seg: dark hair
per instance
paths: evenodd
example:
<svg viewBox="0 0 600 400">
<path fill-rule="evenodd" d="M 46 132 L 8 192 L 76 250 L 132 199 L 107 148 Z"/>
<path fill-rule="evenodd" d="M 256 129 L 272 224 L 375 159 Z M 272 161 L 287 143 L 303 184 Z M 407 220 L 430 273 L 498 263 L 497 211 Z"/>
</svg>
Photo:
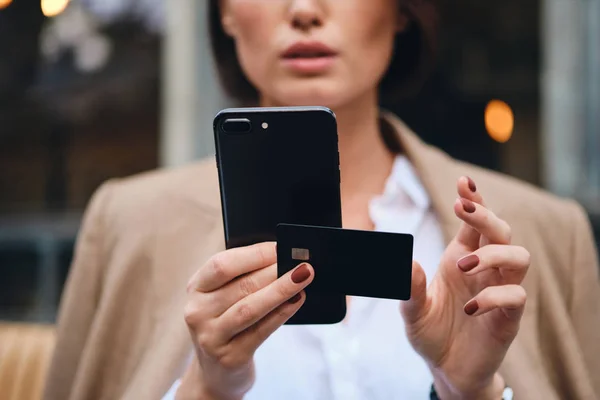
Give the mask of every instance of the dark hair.
<svg viewBox="0 0 600 400">
<path fill-rule="evenodd" d="M 407 30 L 398 34 L 395 40 L 393 56 L 389 67 L 381 82 L 380 89 L 381 102 L 389 103 L 415 93 L 419 90 L 434 66 L 437 50 L 437 35 L 439 27 L 438 10 L 438 0 L 400 0 L 402 10 L 407 13 L 411 21 Z M 226 34 L 222 27 L 219 0 L 210 0 L 208 14 L 211 45 L 221 84 L 228 95 L 246 105 L 256 103 L 258 99 L 258 94 L 255 88 L 247 79 L 241 68 L 236 52 L 234 40 Z"/>
</svg>

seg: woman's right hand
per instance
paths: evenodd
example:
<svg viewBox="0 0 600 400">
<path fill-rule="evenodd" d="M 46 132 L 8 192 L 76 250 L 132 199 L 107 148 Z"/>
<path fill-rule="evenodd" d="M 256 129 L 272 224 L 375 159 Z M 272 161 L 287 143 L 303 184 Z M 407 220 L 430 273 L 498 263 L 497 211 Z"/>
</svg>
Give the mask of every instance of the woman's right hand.
<svg viewBox="0 0 600 400">
<path fill-rule="evenodd" d="M 254 368 L 253 357 L 256 350 L 269 336 L 295 314 L 304 302 L 305 296 L 303 290 L 313 279 L 314 271 L 310 265 L 303 263 L 277 280 L 276 243 L 262 243 L 246 247 L 230 249 L 217 254 L 198 270 L 188 283 L 188 299 L 185 311 L 185 320 L 190 330 L 197 356 L 184 376 L 177 397 L 187 399 L 186 393 L 198 398 L 219 399 L 240 399 L 254 384 Z"/>
</svg>

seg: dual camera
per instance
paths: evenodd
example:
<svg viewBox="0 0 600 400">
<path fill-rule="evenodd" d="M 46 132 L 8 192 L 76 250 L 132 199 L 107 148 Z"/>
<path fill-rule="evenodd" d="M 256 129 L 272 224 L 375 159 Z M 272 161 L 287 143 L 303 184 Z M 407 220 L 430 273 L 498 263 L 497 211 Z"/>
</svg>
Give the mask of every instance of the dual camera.
<svg viewBox="0 0 600 400">
<path fill-rule="evenodd" d="M 246 134 L 252 132 L 252 124 L 250 120 L 246 118 L 228 118 L 222 122 L 221 126 L 222 132 L 229 134 Z M 263 121 L 260 125 L 263 130 L 268 129 L 268 123 Z"/>
</svg>

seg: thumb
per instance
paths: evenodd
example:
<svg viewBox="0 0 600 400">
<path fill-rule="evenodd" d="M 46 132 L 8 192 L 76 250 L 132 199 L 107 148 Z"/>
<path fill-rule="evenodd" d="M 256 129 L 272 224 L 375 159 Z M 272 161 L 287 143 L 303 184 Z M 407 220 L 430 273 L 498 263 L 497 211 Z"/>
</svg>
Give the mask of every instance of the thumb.
<svg viewBox="0 0 600 400">
<path fill-rule="evenodd" d="M 419 320 L 426 311 L 427 303 L 427 279 L 424 271 L 418 262 L 413 261 L 412 268 L 411 291 L 411 298 L 407 301 L 401 303 L 401 313 L 407 324 L 411 324 Z"/>
</svg>

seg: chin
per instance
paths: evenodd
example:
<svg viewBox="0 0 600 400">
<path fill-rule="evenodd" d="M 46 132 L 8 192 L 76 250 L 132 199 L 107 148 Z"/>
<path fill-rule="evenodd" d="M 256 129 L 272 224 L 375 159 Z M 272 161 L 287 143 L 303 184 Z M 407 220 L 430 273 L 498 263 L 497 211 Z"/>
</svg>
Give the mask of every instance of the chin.
<svg viewBox="0 0 600 400">
<path fill-rule="evenodd" d="M 352 89 L 346 84 L 341 84 L 338 82 L 333 82 L 323 79 L 316 79 L 312 81 L 303 80 L 292 82 L 282 82 L 274 87 L 269 91 L 273 94 L 272 98 L 278 103 L 285 106 L 324 106 L 334 110 L 347 102 L 353 97 Z"/>
</svg>

